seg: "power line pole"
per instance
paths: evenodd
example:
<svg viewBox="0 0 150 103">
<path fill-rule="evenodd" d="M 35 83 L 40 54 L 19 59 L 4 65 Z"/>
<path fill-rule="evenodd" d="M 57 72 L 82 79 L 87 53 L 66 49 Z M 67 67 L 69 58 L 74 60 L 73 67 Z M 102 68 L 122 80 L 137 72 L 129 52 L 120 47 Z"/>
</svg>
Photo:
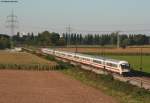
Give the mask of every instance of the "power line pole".
<svg viewBox="0 0 150 103">
<path fill-rule="evenodd" d="M 141 46 L 140 51 L 140 70 L 142 73 L 143 67 L 142 69 L 143 63 L 143 48 Z"/>
<path fill-rule="evenodd" d="M 75 49 L 76 47 L 75 52 L 75 56 L 78 52 L 78 37 L 79 37 L 77 33 L 75 34 L 76 36 L 75 40 L 76 38 L 75 43 Z"/>
<path fill-rule="evenodd" d="M 17 28 L 17 24 L 16 26 L 17 21 L 17 17 L 18 16 L 14 15 L 14 11 L 12 9 L 12 13 L 8 16 L 7 17 L 7 21 L 5 21 L 9 24 L 5 27 L 10 28 L 10 36 L 11 48 L 15 47 L 14 46 L 13 39 L 14 34 L 15 36 L 15 28 Z"/>
<path fill-rule="evenodd" d="M 142 69 L 143 63 L 143 48 L 141 46 L 140 51 L 140 70 L 142 73 L 143 67 Z M 141 89 L 143 87 L 143 83 L 142 79 L 141 79 Z M 142 76 L 144 75 L 141 75 L 141 78 L 143 77 Z"/>
<path fill-rule="evenodd" d="M 14 14 L 13 10 L 12 9 L 12 14 L 9 16 L 7 17 L 12 19 L 10 20 L 6 21 L 11 23 L 10 27 L 11 29 L 11 33 L 13 36 L 15 25 L 14 23 L 16 22 L 15 17 L 17 18 Z M 14 0 L 0 0 L 1 3 L 18 3 L 20 1 Z"/>
<path fill-rule="evenodd" d="M 117 36 L 117 48 L 120 48 L 120 35 L 118 34 L 122 31 L 118 31 L 116 32 Z"/>
<path fill-rule="evenodd" d="M 15 16 L 13 11 L 12 9 L 12 14 L 6 18 L 10 19 L 6 21 L 11 24 L 7 27 L 11 28 L 10 43 L 11 41 L 11 48 L 13 48 L 13 42 L 12 37 L 14 34 L 14 29 L 16 28 L 16 24 L 15 26 L 17 16 Z M 16 0 L 0 0 L 1 3 L 18 3 L 18 1 Z"/>
<path fill-rule="evenodd" d="M 18 20 L 17 22 L 17 16 L 15 15 L 13 9 L 12 12 L 8 17 L 7 15 L 7 21 L 5 21 L 9 24 L 5 27 L 10 28 L 10 35 L 13 36 L 15 32 L 15 28 L 17 28 L 16 22 L 17 24 Z"/>
<path fill-rule="evenodd" d="M 70 25 L 67 27 L 66 28 L 66 32 L 68 36 L 67 40 L 67 44 L 69 47 L 70 43 L 70 40 L 72 29 Z"/>
</svg>

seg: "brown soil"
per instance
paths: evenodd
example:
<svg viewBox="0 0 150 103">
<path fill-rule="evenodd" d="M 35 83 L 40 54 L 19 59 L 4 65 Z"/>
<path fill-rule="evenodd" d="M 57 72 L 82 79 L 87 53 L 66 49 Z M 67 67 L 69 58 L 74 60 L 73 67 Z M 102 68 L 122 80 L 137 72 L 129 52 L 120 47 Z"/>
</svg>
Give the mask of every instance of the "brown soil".
<svg viewBox="0 0 150 103">
<path fill-rule="evenodd" d="M 53 66 L 58 65 L 54 62 L 48 61 L 32 54 L 24 52 L 12 52 L 0 51 L 0 64 L 16 64 L 20 65 L 18 64 L 22 65 L 20 64 L 25 65 L 30 64 L 34 64 L 39 65 L 37 64 L 46 65 Z"/>
<path fill-rule="evenodd" d="M 91 87 L 85 85 L 76 80 L 72 79 L 69 77 L 59 72 L 54 72 L 56 71 L 50 72 L 22 71 L 0 70 L 0 103 L 116 103 L 114 99 L 112 97 L 108 96 L 107 96 L 98 90 L 95 89 Z"/>
</svg>

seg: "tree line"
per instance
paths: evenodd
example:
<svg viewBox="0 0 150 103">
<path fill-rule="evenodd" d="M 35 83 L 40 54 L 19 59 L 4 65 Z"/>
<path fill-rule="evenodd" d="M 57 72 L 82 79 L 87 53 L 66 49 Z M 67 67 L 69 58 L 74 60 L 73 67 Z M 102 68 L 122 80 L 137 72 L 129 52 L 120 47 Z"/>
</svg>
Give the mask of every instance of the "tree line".
<svg viewBox="0 0 150 103">
<path fill-rule="evenodd" d="M 143 34 L 129 34 L 131 35 L 124 34 L 120 35 L 117 32 L 116 33 L 106 34 L 100 34 L 102 35 L 97 34 L 93 35 L 94 34 L 89 34 L 84 36 L 81 34 L 63 34 L 63 38 L 65 39 L 65 43 L 71 45 L 77 45 L 75 44 L 82 45 L 103 45 L 101 46 L 108 45 L 117 45 L 118 35 L 119 35 L 119 37 L 120 46 L 123 47 L 130 45 L 132 46 L 133 45 L 149 45 L 150 43 L 150 36 L 147 36 Z"/>
<path fill-rule="evenodd" d="M 100 46 L 109 45 L 117 45 L 118 35 L 119 35 L 120 46 L 123 47 L 125 47 L 129 45 L 149 45 L 150 43 L 150 36 L 149 36 L 142 34 L 129 34 L 131 35 L 124 34 L 120 35 L 116 32 L 117 33 L 105 34 L 94 34 L 96 35 L 90 34 L 84 35 L 80 34 L 76 34 L 74 33 L 70 34 L 64 33 L 61 35 L 58 33 L 52 32 L 52 33 L 48 31 L 45 31 L 41 33 L 38 33 L 38 35 L 34 35 L 33 33 L 29 33 L 26 35 L 22 35 L 18 32 L 17 34 L 12 37 L 13 44 L 17 46 L 31 45 L 34 46 L 58 46 L 75 45 L 102 45 Z M 1 33 L 0 38 L 0 49 L 9 48 L 11 47 L 10 37 L 6 35 L 2 35 Z"/>
<path fill-rule="evenodd" d="M 51 33 L 47 31 L 45 31 L 41 33 L 38 33 L 38 35 L 34 35 L 33 33 L 29 33 L 26 35 L 21 36 L 19 32 L 18 31 L 17 35 L 13 36 L 13 40 L 14 44 L 18 46 L 21 45 L 26 45 L 41 46 L 64 46 L 65 41 L 62 36 L 61 38 L 60 35 L 57 33 L 53 32 Z"/>
</svg>

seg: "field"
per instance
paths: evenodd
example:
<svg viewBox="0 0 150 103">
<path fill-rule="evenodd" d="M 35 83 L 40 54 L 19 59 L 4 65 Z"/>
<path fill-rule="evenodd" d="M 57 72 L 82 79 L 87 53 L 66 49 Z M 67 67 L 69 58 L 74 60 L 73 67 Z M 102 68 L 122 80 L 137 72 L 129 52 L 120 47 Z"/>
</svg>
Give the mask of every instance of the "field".
<svg viewBox="0 0 150 103">
<path fill-rule="evenodd" d="M 15 71 L 9 70 L 0 70 L 0 103 L 117 103 L 115 99 L 110 96 L 105 95 L 103 92 L 99 91 L 96 89 L 88 86 L 74 79 L 67 76 L 60 72 L 56 71 L 39 71 L 41 72 L 33 71 L 21 71 L 13 70 Z"/>
<path fill-rule="evenodd" d="M 36 68 L 36 66 L 43 67 L 41 66 L 52 67 L 58 65 L 54 62 L 48 61 L 37 56 L 24 52 L 19 52 L 15 53 L 17 52 L 12 52 L 0 51 L 0 66 L 3 67 L 7 68 L 6 67 L 8 66 L 9 67 L 13 66 L 14 68 L 15 65 L 19 67 L 19 66 L 23 66 L 34 67 Z M 4 68 L 0 68 L 2 69 Z M 7 69 L 9 69 L 8 67 Z"/>
<path fill-rule="evenodd" d="M 119 49 L 115 48 L 103 48 L 99 47 L 101 48 L 95 47 L 97 48 L 93 47 L 95 48 L 91 47 L 84 47 L 80 48 L 80 46 L 77 50 L 78 52 L 85 53 L 101 53 L 99 54 L 106 52 L 104 53 L 121 54 L 119 53 L 124 54 L 140 54 L 141 50 L 142 49 L 137 47 L 132 47 L 124 49 L 120 48 Z M 75 52 L 76 50 L 76 48 L 57 48 L 60 50 L 70 51 Z M 143 54 L 150 54 L 150 48 L 146 47 L 145 48 L 141 48 L 143 49 L 142 52 L 143 50 Z"/>
<path fill-rule="evenodd" d="M 140 66 L 140 58 L 141 58 L 140 56 L 141 48 L 133 47 L 135 48 L 131 47 L 133 48 L 120 49 L 122 48 L 118 49 L 114 48 L 94 48 L 90 47 L 92 48 L 78 48 L 78 52 L 83 53 L 89 54 L 92 55 L 97 55 L 104 56 L 110 58 L 122 60 L 124 60 L 128 61 L 131 65 L 133 69 L 138 70 L 139 70 Z M 150 48 L 146 48 L 146 47 L 142 49 L 143 54 L 142 59 L 142 63 L 143 71 L 146 72 L 150 73 Z M 59 50 L 62 50 L 75 52 L 75 48 L 59 48 Z"/>
<path fill-rule="evenodd" d="M 39 72 L 35 71 L 20 71 L 14 70 L 10 67 L 11 70 L 0 70 L 0 102 L 7 103 L 11 102 L 12 103 L 27 103 L 25 102 L 32 103 L 49 103 L 50 101 L 54 103 L 60 103 L 58 102 L 65 103 L 102 103 L 100 102 L 107 103 L 149 103 L 149 94 L 146 90 L 135 87 L 125 83 L 114 80 L 112 77 L 101 75 L 97 75 L 91 72 L 85 71 L 67 64 L 65 65 L 68 67 L 59 71 L 43 71 Z M 17 53 L 9 52 L 0 52 L 0 67 L 2 65 L 1 64 L 6 65 L 10 64 L 21 65 L 29 67 L 31 64 L 40 65 L 46 65 L 53 66 L 58 65 L 54 62 L 48 61 L 32 54 L 31 54 L 24 52 Z M 112 58 L 115 58 L 116 56 L 111 55 Z M 123 58 L 119 56 L 118 56 L 118 58 Z M 63 75 L 66 74 L 70 76 Z M 80 81 L 78 81 L 74 80 L 76 79 Z M 144 58 L 147 57 L 146 55 Z M 137 58 L 134 59 L 137 60 Z M 128 59 L 130 58 L 125 58 Z M 129 89 L 128 91 L 126 90 Z"/>
</svg>

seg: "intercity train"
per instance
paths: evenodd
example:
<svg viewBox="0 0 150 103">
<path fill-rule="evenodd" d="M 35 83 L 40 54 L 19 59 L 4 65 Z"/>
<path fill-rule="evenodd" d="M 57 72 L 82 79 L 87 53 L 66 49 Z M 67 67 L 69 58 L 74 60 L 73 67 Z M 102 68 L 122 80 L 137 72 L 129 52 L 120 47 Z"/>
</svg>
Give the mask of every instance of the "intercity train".
<svg viewBox="0 0 150 103">
<path fill-rule="evenodd" d="M 107 71 L 110 72 L 116 73 L 122 75 L 130 73 L 130 65 L 127 61 L 119 60 L 111 59 L 104 57 L 98 56 L 94 56 L 83 54 L 70 52 L 57 50 L 46 48 L 42 48 L 41 50 L 43 53 L 56 56 L 60 58 L 67 59 L 67 60 L 76 62 L 87 65 L 94 67 L 97 69 L 101 70 L 102 69 Z"/>
</svg>

